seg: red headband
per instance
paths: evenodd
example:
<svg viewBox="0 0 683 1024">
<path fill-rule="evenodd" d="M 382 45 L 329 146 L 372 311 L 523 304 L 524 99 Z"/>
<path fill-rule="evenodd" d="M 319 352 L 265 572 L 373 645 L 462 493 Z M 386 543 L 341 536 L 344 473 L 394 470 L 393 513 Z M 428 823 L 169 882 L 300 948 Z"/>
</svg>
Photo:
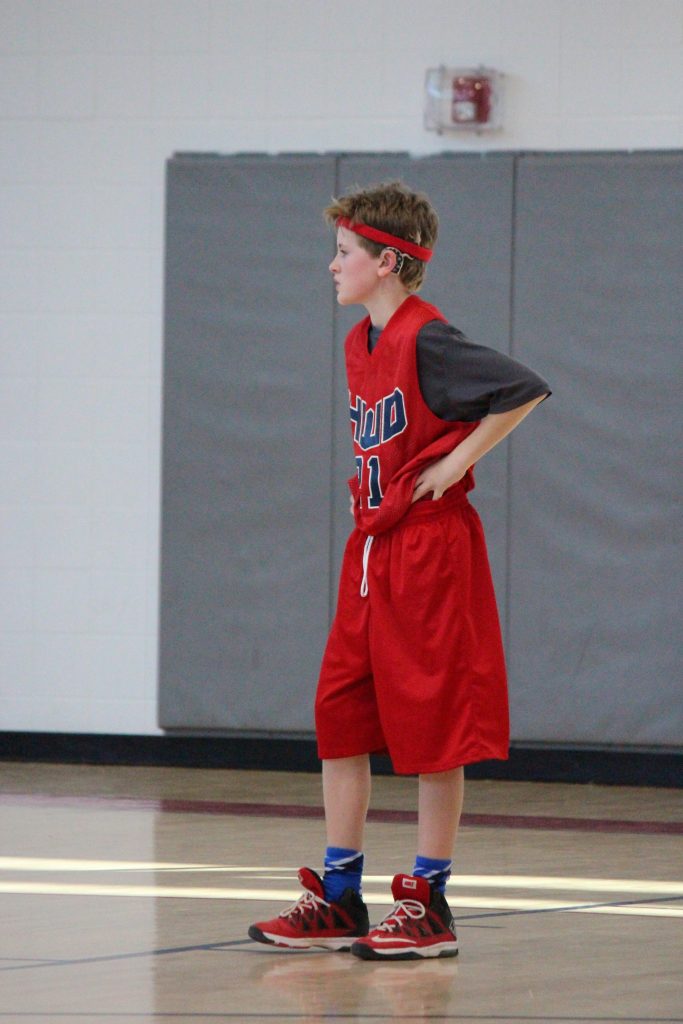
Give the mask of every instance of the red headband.
<svg viewBox="0 0 683 1024">
<path fill-rule="evenodd" d="M 432 256 L 432 250 L 371 227 L 365 224 L 353 222 L 347 217 L 339 217 L 336 222 L 337 227 L 341 227 L 375 242 L 398 249 L 399 251 L 424 262 L 428 262 Z"/>
</svg>

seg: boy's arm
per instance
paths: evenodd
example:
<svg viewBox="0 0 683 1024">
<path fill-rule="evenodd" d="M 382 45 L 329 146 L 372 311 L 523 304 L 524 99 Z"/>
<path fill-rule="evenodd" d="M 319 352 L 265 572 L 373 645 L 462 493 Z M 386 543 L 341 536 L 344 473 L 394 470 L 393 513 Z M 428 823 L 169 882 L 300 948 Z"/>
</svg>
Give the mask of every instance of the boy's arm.
<svg viewBox="0 0 683 1024">
<path fill-rule="evenodd" d="M 451 453 L 424 468 L 417 478 L 412 500 L 413 503 L 432 491 L 432 500 L 438 500 L 448 488 L 460 480 L 470 467 L 508 435 L 547 395 L 542 395 L 510 411 L 501 413 L 489 413 L 479 424 Z"/>
</svg>

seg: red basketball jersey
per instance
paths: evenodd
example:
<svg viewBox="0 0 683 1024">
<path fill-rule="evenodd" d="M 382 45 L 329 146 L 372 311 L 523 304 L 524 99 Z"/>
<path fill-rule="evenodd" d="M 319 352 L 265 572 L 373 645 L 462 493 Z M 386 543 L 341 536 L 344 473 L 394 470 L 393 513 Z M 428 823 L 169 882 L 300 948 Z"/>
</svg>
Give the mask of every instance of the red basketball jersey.
<svg viewBox="0 0 683 1024">
<path fill-rule="evenodd" d="M 367 534 L 378 535 L 393 526 L 410 510 L 415 481 L 424 466 L 446 455 L 474 430 L 478 422 L 448 422 L 431 413 L 421 394 L 417 369 L 417 334 L 424 325 L 434 320 L 447 321 L 437 308 L 412 295 L 404 301 L 385 326 L 372 353 L 368 350 L 369 317 L 365 318 L 351 330 L 346 340 L 345 349 L 351 420 L 357 475 L 349 481 L 354 500 L 354 515 L 357 527 Z M 469 470 L 456 487 L 468 491 L 474 487 L 473 471 Z"/>
</svg>

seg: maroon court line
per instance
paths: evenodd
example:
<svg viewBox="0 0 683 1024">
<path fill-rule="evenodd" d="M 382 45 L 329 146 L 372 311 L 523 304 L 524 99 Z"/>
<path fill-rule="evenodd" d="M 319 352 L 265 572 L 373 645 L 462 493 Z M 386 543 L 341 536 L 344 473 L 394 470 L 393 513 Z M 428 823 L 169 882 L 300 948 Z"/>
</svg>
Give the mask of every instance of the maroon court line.
<svg viewBox="0 0 683 1024">
<path fill-rule="evenodd" d="M 0 806 L 27 806 L 91 808 L 102 810 L 150 811 L 156 813 L 175 813 L 255 817 L 321 819 L 324 815 L 323 807 L 294 804 L 281 804 L 125 797 L 51 795 L 47 794 L 0 794 Z M 464 813 L 461 820 L 462 826 L 504 829 L 554 830 L 596 833 L 683 835 L 683 822 L 584 818 L 549 816 Z M 371 809 L 367 815 L 370 822 L 415 824 L 417 820 L 416 812 L 407 810 Z"/>
</svg>

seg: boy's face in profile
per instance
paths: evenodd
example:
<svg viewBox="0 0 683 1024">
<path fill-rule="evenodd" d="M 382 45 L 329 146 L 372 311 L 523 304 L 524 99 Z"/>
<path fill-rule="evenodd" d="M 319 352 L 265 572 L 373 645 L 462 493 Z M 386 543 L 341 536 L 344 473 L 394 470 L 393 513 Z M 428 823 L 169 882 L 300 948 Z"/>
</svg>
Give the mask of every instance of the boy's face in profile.
<svg viewBox="0 0 683 1024">
<path fill-rule="evenodd" d="M 340 305 L 360 304 L 366 305 L 381 284 L 382 276 L 378 273 L 382 256 L 374 257 L 360 245 L 358 236 L 347 229 L 340 227 L 337 231 L 337 252 L 329 267 L 334 279 L 337 295 L 337 300 Z"/>
</svg>

